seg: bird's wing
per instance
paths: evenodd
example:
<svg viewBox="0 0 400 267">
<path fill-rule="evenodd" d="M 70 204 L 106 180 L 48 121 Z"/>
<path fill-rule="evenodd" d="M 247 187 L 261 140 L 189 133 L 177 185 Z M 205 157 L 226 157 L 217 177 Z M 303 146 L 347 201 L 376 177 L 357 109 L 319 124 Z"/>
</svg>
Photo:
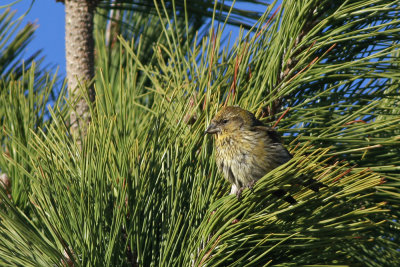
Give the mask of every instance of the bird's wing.
<svg viewBox="0 0 400 267">
<path fill-rule="evenodd" d="M 255 126 L 252 128 L 256 131 L 257 131 L 265 132 L 268 138 L 269 137 L 272 143 L 282 143 L 279 135 L 272 127 L 264 126 Z"/>
<path fill-rule="evenodd" d="M 293 157 L 283 145 L 280 136 L 272 127 L 266 126 L 254 126 L 253 129 L 255 131 L 264 132 L 266 137 L 269 138 L 271 144 L 273 144 L 276 148 L 280 149 L 282 153 L 280 154 L 279 155 L 279 160 L 280 164 L 282 164 L 288 161 Z"/>
</svg>

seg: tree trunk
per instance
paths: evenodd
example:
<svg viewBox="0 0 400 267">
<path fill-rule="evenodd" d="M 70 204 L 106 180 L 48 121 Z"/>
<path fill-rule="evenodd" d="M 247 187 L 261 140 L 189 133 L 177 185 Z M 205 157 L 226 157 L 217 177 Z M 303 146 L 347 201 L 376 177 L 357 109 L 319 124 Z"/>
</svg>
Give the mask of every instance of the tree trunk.
<svg viewBox="0 0 400 267">
<path fill-rule="evenodd" d="M 93 23 L 94 14 L 98 0 L 65 0 L 65 31 L 66 53 L 66 66 L 68 85 L 68 91 L 71 102 L 76 104 L 75 110 L 70 113 L 70 129 L 71 133 L 76 139 L 79 145 L 81 144 L 81 137 L 86 135 L 87 128 L 90 121 L 89 103 L 82 97 L 83 93 L 80 88 L 85 88 L 88 84 L 88 94 L 90 102 L 93 103 L 95 99 L 95 94 L 93 86 L 89 84 L 94 76 L 94 52 Z M 78 87 L 79 83 L 83 87 Z"/>
</svg>

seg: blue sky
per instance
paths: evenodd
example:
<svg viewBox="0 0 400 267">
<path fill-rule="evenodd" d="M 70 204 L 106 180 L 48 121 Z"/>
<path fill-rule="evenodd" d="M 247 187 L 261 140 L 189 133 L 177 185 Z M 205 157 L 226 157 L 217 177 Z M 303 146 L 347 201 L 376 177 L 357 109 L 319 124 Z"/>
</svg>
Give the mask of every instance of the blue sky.
<svg viewBox="0 0 400 267">
<path fill-rule="evenodd" d="M 35 22 L 39 28 L 35 32 L 34 38 L 30 44 L 29 44 L 24 53 L 24 58 L 28 57 L 36 51 L 42 49 L 42 56 L 45 56 L 44 64 L 54 67 L 54 71 L 59 66 L 59 73 L 65 75 L 65 26 L 65 18 L 64 5 L 61 3 L 54 0 L 36 0 L 33 5 L 32 8 L 23 20 L 23 25 L 29 22 Z M 17 10 L 17 15 L 20 16 L 29 10 L 31 0 L 23 0 L 11 7 L 12 10 Z M 6 1 L 10 3 L 12 1 Z"/>
<path fill-rule="evenodd" d="M 42 49 L 42 56 L 44 56 L 44 64 L 53 67 L 54 71 L 59 67 L 59 74 L 65 77 L 65 17 L 64 4 L 61 3 L 54 0 L 35 0 L 30 11 L 29 8 L 31 5 L 32 0 L 22 0 L 11 7 L 12 10 L 17 10 L 18 17 L 22 15 L 29 10 L 28 14 L 23 20 L 23 25 L 29 22 L 33 22 L 38 26 L 33 39 L 24 52 L 24 58 L 27 58 L 36 51 Z M 227 27 L 227 31 L 232 31 L 232 37 L 235 38 L 237 36 L 239 31 L 237 27 Z M 253 10 L 255 5 L 243 4 L 238 7 Z M 3 4 L 11 3 L 13 0 L 3 0 L 0 6 Z"/>
</svg>

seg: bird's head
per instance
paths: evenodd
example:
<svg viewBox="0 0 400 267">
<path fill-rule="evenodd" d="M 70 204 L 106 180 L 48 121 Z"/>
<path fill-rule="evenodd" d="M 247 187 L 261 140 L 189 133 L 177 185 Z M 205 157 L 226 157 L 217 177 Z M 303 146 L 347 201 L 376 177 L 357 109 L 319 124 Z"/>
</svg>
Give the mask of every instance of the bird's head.
<svg viewBox="0 0 400 267">
<path fill-rule="evenodd" d="M 218 134 L 233 133 L 242 130 L 248 129 L 253 126 L 260 124 L 260 123 L 255 117 L 252 113 L 239 107 L 233 106 L 229 106 L 227 107 L 223 107 L 215 116 L 211 121 L 208 127 L 205 132 L 207 134 Z"/>
</svg>

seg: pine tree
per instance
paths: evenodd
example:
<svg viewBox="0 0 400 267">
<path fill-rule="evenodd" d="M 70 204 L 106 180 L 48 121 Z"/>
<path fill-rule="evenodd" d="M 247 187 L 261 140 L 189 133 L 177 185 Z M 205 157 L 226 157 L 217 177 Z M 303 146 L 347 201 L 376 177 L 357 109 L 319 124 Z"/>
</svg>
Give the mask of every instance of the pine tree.
<svg viewBox="0 0 400 267">
<path fill-rule="evenodd" d="M 4 78 L 12 81 L 1 92 L 0 107 L 9 107 L 1 118 L 4 139 L 0 167 L 14 178 L 11 200 L 3 191 L 0 206 L 0 265 L 7 266 L 279 266 L 399 266 L 399 188 L 400 138 L 398 53 L 400 28 L 398 1 L 370 0 L 335 1 L 287 0 L 280 5 L 276 1 L 265 7 L 266 11 L 249 27 L 242 27 L 238 38 L 223 41 L 223 32 L 228 22 L 220 19 L 234 14 L 215 4 L 210 21 L 192 19 L 189 3 L 156 2 L 149 13 L 137 13 L 123 2 L 112 12 L 100 4 L 95 19 L 96 72 L 94 86 L 96 93 L 96 112 L 92 112 L 85 142 L 79 147 L 69 133 L 67 121 L 71 106 L 63 102 L 64 89 L 49 110 L 48 120 L 41 123 L 25 118 L 24 114 L 40 115 L 56 83 L 49 79 L 37 90 L 34 71 L 25 71 L 23 78 Z M 239 105 L 255 113 L 258 118 L 276 128 L 282 135 L 286 146 L 294 156 L 292 160 L 271 172 L 255 184 L 254 191 L 244 190 L 241 201 L 228 195 L 230 187 L 216 168 L 212 140 L 203 135 L 206 125 L 222 105 Z M 284 188 L 298 201 L 293 206 L 270 194 L 278 188 Z M 327 186 L 316 192 L 303 186 L 311 178 Z M 24 129 L 23 134 L 15 134 L 15 129 Z M 6 97 L 9 92 L 18 93 L 15 97 Z M 20 81 L 28 81 L 28 91 Z M 110 13 L 114 19 L 110 25 Z"/>
</svg>

